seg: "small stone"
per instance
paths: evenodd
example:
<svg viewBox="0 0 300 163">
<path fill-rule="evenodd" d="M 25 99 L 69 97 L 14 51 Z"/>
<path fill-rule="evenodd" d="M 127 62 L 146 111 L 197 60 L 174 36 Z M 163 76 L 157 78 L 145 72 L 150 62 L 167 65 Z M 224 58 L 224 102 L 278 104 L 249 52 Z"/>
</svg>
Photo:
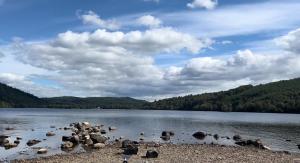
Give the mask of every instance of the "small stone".
<svg viewBox="0 0 300 163">
<path fill-rule="evenodd" d="M 16 144 L 20 144 L 20 141 L 19 140 L 15 140 L 14 143 Z"/>
<path fill-rule="evenodd" d="M 37 153 L 40 154 L 44 154 L 48 152 L 48 150 L 44 148 L 42 148 L 38 150 Z"/>
<path fill-rule="evenodd" d="M 118 129 L 117 128 L 113 126 L 110 126 L 108 129 L 111 131 Z"/>
<path fill-rule="evenodd" d="M 51 136 L 55 136 L 55 133 L 53 132 L 48 132 L 47 131 L 46 136 L 50 137 Z"/>
<path fill-rule="evenodd" d="M 158 156 L 158 152 L 153 150 L 148 150 L 146 154 L 146 157 L 149 158 L 157 158 Z"/>
<path fill-rule="evenodd" d="M 33 140 L 29 140 L 27 143 L 28 146 L 32 146 L 41 142 L 40 140 L 34 139 Z"/>
<path fill-rule="evenodd" d="M 20 137 L 16 137 L 17 140 L 22 140 L 22 138 Z"/>
<path fill-rule="evenodd" d="M 14 128 L 10 127 L 6 127 L 5 130 L 14 130 Z"/>
</svg>

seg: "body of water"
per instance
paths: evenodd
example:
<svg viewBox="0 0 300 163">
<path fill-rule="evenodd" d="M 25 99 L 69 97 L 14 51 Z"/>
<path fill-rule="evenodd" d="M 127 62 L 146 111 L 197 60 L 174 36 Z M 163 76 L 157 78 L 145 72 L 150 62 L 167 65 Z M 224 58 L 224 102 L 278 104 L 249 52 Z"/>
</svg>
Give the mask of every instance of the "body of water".
<svg viewBox="0 0 300 163">
<path fill-rule="evenodd" d="M 234 145 L 233 139 L 221 139 L 215 140 L 211 135 L 200 141 L 192 137 L 192 134 L 197 131 L 203 131 L 207 133 L 216 134 L 220 136 L 227 136 L 231 137 L 237 133 L 246 139 L 261 139 L 263 143 L 273 150 L 296 152 L 300 152 L 296 145 L 300 143 L 300 114 L 282 114 L 260 113 L 234 113 L 212 112 L 176 111 L 129 110 L 92 110 L 60 109 L 0 109 L 0 135 L 9 135 L 12 142 L 17 137 L 22 137 L 21 143 L 15 148 L 7 150 L 0 146 L 0 161 L 5 160 L 37 157 L 36 151 L 36 147 L 46 147 L 49 151 L 47 155 L 55 154 L 64 152 L 60 150 L 61 138 L 62 135 L 70 135 L 71 131 L 58 130 L 57 128 L 69 126 L 70 123 L 87 121 L 94 125 L 99 124 L 103 124 L 108 131 L 107 127 L 115 125 L 118 129 L 112 132 L 106 134 L 113 140 L 123 135 L 126 139 L 139 140 L 141 131 L 146 134 L 142 137 L 147 141 L 152 141 L 163 142 L 160 138 L 162 130 L 170 130 L 175 132 L 175 136 L 171 138 L 170 142 L 179 144 L 194 143 L 212 143 L 228 145 Z M 30 139 L 38 139 L 43 141 L 31 147 L 26 146 L 26 142 Z M 46 137 L 47 131 L 54 131 L 57 135 L 53 137 Z M 4 130 L 8 127 L 12 127 L 15 130 Z M 50 128 L 53 124 L 56 128 Z M 78 148 L 79 151 L 84 149 Z"/>
</svg>

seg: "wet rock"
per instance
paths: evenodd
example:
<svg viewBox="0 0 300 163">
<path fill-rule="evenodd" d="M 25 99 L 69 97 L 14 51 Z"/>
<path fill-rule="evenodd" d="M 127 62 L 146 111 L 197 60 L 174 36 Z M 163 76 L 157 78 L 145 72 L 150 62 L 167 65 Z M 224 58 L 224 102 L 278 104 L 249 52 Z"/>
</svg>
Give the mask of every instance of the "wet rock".
<svg viewBox="0 0 300 163">
<path fill-rule="evenodd" d="M 72 142 L 68 141 L 67 141 L 62 144 L 61 145 L 61 149 L 71 149 L 75 146 L 74 145 Z"/>
<path fill-rule="evenodd" d="M 157 158 L 158 156 L 158 152 L 153 150 L 148 150 L 146 153 L 146 157 L 149 158 Z"/>
<path fill-rule="evenodd" d="M 82 126 L 86 129 L 91 128 L 91 124 L 88 122 L 82 122 Z"/>
<path fill-rule="evenodd" d="M 20 137 L 16 137 L 17 140 L 22 140 L 22 138 Z"/>
<path fill-rule="evenodd" d="M 203 132 L 199 131 L 200 132 L 195 132 L 193 135 L 193 137 L 197 138 L 195 139 L 199 139 L 203 140 L 206 136 L 207 135 Z"/>
<path fill-rule="evenodd" d="M 96 127 L 93 127 L 92 130 L 92 132 L 96 132 L 94 133 L 100 132 L 100 129 Z"/>
<path fill-rule="evenodd" d="M 243 138 L 239 135 L 234 135 L 233 138 L 233 140 L 237 141 L 242 139 Z"/>
<path fill-rule="evenodd" d="M 46 135 L 47 137 L 54 136 L 55 136 L 55 133 L 53 132 L 47 132 Z"/>
<path fill-rule="evenodd" d="M 74 135 L 72 136 L 62 136 L 62 141 L 65 141 L 63 142 L 67 141 L 72 142 L 74 144 L 78 144 L 80 140 L 78 135 Z"/>
<path fill-rule="evenodd" d="M 64 130 L 70 130 L 72 128 L 64 127 Z"/>
<path fill-rule="evenodd" d="M 94 143 L 104 143 L 109 139 L 106 137 L 95 133 L 91 133 L 93 134 L 90 134 L 90 138 L 92 139 Z"/>
<path fill-rule="evenodd" d="M 10 149 L 18 146 L 18 144 L 12 143 L 7 143 L 5 144 L 4 145 L 5 149 Z"/>
<path fill-rule="evenodd" d="M 258 140 L 240 140 L 234 143 L 241 146 L 253 146 L 260 149 L 266 149 L 264 145 L 262 144 L 261 140 L 257 139 Z"/>
<path fill-rule="evenodd" d="M 29 140 L 26 144 L 29 146 L 32 146 L 41 142 L 40 140 L 34 139 L 33 140 Z"/>
<path fill-rule="evenodd" d="M 122 148 L 126 148 L 131 145 L 133 146 L 137 146 L 140 144 L 138 142 L 129 140 L 126 140 L 122 141 Z"/>
<path fill-rule="evenodd" d="M 51 125 L 50 128 L 57 128 L 53 125 Z"/>
<path fill-rule="evenodd" d="M 165 141 L 171 140 L 169 139 L 171 138 L 169 137 L 174 136 L 174 132 L 170 131 L 163 131 L 160 138 L 164 140 Z"/>
<path fill-rule="evenodd" d="M 100 131 L 101 134 L 106 134 L 107 133 L 106 130 L 102 129 Z"/>
<path fill-rule="evenodd" d="M 14 143 L 16 144 L 20 144 L 20 141 L 19 140 L 15 140 Z"/>
<path fill-rule="evenodd" d="M 290 139 L 286 139 L 287 142 L 291 142 L 291 140 Z"/>
<path fill-rule="evenodd" d="M 105 144 L 103 143 L 97 143 L 93 145 L 93 148 L 98 149 L 106 147 L 105 146 Z"/>
<path fill-rule="evenodd" d="M 107 129 L 109 129 L 109 131 L 117 130 L 117 128 L 113 126 L 111 126 Z"/>
<path fill-rule="evenodd" d="M 138 152 L 138 147 L 133 145 L 128 145 L 124 150 L 123 154 L 128 155 L 136 155 Z"/>
<path fill-rule="evenodd" d="M 42 148 L 38 150 L 37 153 L 38 154 L 44 154 L 48 152 L 49 151 L 45 148 Z"/>
<path fill-rule="evenodd" d="M 141 132 L 140 135 L 143 136 L 144 134 L 144 132 Z"/>
<path fill-rule="evenodd" d="M 214 139 L 218 140 L 219 139 L 219 135 L 217 134 L 216 134 L 212 137 L 214 137 Z"/>
<path fill-rule="evenodd" d="M 298 146 L 298 149 L 300 149 L 300 144 L 296 145 Z"/>
</svg>

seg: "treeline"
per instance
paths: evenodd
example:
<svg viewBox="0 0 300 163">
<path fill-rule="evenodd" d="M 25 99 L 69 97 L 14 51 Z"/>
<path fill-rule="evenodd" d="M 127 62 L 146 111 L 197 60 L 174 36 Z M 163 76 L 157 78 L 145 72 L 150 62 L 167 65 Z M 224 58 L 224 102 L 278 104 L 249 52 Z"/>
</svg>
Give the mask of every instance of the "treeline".
<svg viewBox="0 0 300 163">
<path fill-rule="evenodd" d="M 276 82 L 256 86 L 248 85 L 239 87 L 231 90 L 212 93 L 207 93 L 199 95 L 190 95 L 182 97 L 176 97 L 152 102 L 148 102 L 143 100 L 139 100 L 127 97 L 90 97 L 86 98 L 70 97 L 40 98 L 0 83 L 0 107 L 15 107 L 24 108 L 28 107 L 53 108 L 98 108 L 98 107 L 106 109 L 137 109 L 182 110 L 207 111 L 238 112 L 265 112 L 288 113 L 300 113 L 300 78 Z"/>
<path fill-rule="evenodd" d="M 300 113 L 300 78 L 295 79 L 276 82 L 263 85 L 254 86 L 250 85 L 242 86 L 235 89 L 213 93 L 207 93 L 199 95 L 190 95 L 182 97 L 178 97 L 160 100 L 154 102 L 150 104 L 149 109 L 183 110 L 208 111 L 238 112 L 266 112 L 289 113 Z"/>
</svg>

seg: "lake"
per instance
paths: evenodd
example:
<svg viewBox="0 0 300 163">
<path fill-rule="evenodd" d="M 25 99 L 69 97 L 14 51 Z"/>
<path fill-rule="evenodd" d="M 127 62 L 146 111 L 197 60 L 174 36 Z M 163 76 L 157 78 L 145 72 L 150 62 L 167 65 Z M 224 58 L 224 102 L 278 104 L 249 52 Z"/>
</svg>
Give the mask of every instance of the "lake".
<svg viewBox="0 0 300 163">
<path fill-rule="evenodd" d="M 175 136 L 171 138 L 170 142 L 179 144 L 194 143 L 211 143 L 229 145 L 234 145 L 234 141 L 221 138 L 217 140 L 210 136 L 207 137 L 203 140 L 197 140 L 191 136 L 195 131 L 203 131 L 207 133 L 215 134 L 232 137 L 233 135 L 238 134 L 247 139 L 261 139 L 264 144 L 276 151 L 283 150 L 293 152 L 300 152 L 296 145 L 300 143 L 300 114 L 283 114 L 261 113 L 234 113 L 212 112 L 176 111 L 130 110 L 94 110 L 58 109 L 0 109 L 0 135 L 9 135 L 12 142 L 18 136 L 23 138 L 18 147 L 7 150 L 0 146 L 0 161 L 13 159 L 37 157 L 36 150 L 34 147 L 45 147 L 49 150 L 48 154 L 42 156 L 50 155 L 64 152 L 60 150 L 61 138 L 62 135 L 70 135 L 71 131 L 58 130 L 57 128 L 64 127 L 68 127 L 70 123 L 87 121 L 92 123 L 92 125 L 99 124 L 105 125 L 106 130 L 108 126 L 116 126 L 117 130 L 107 133 L 111 140 L 123 136 L 128 139 L 139 140 L 141 131 L 145 133 L 144 137 L 145 141 L 152 141 L 163 142 L 160 138 L 162 130 L 171 130 L 175 132 Z M 35 139 L 44 140 L 33 147 L 27 147 L 26 142 L 30 139 Z M 47 131 L 54 131 L 57 135 L 53 137 L 45 137 Z M 84 151 L 82 147 L 78 147 L 75 152 Z M 15 130 L 5 130 L 6 127 L 11 127 Z M 53 124 L 56 128 L 50 128 Z M 285 141 L 288 139 L 292 141 Z"/>
</svg>

